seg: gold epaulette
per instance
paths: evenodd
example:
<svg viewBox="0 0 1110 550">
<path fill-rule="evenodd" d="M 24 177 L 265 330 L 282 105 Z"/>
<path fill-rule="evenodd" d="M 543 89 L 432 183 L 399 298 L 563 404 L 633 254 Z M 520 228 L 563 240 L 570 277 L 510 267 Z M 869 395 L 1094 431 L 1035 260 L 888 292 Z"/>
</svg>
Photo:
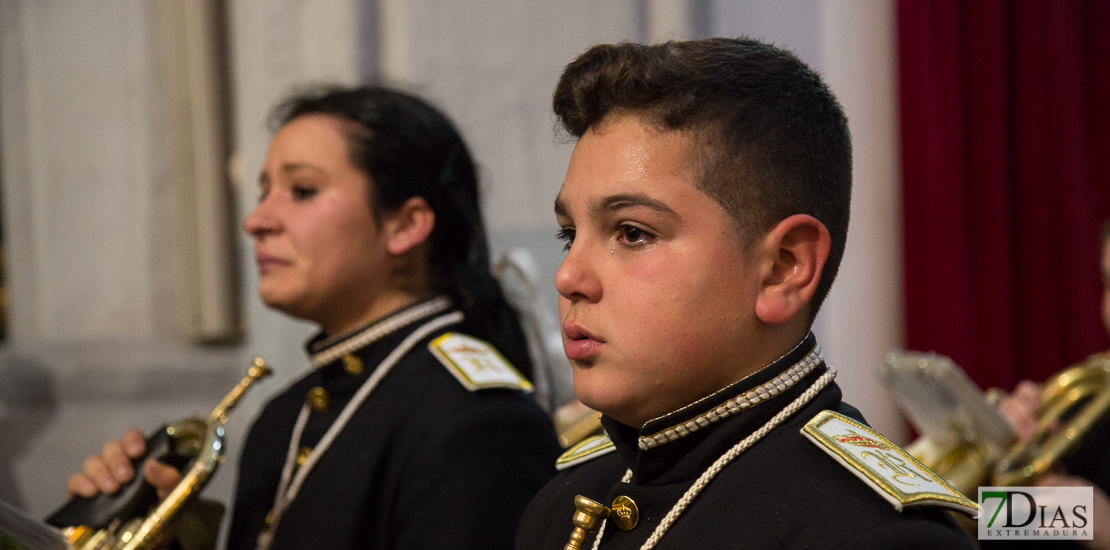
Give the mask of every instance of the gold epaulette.
<svg viewBox="0 0 1110 550">
<path fill-rule="evenodd" d="M 899 511 L 910 506 L 943 506 L 975 518 L 979 511 L 977 504 L 966 497 L 899 447 L 868 427 L 850 418 L 826 409 L 807 422 L 802 431 L 804 435 L 883 497 Z"/>
<path fill-rule="evenodd" d="M 575 445 L 562 454 L 556 461 L 556 469 L 560 471 L 585 462 L 606 454 L 615 450 L 614 445 L 607 435 L 602 434 L 590 437 Z"/>
<path fill-rule="evenodd" d="M 508 388 L 529 392 L 533 391 L 533 385 L 510 364 L 493 346 L 484 341 L 467 335 L 456 333 L 446 333 L 429 343 L 429 348 L 432 353 L 462 385 L 471 391 L 493 388 Z"/>
</svg>

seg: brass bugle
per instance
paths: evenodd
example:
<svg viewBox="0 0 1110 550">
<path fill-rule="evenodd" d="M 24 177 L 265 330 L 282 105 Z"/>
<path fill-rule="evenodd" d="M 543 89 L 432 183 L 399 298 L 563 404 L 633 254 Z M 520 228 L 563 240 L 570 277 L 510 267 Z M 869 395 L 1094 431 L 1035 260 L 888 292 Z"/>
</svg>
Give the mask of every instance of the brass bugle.
<svg viewBox="0 0 1110 550">
<path fill-rule="evenodd" d="M 598 529 L 601 522 L 610 514 L 610 509 L 599 503 L 578 494 L 575 498 L 576 511 L 573 517 L 574 528 L 566 545 L 563 550 L 581 550 L 589 533 Z"/>
<path fill-rule="evenodd" d="M 271 370 L 262 359 L 254 357 L 246 374 L 212 411 L 207 418 L 196 416 L 185 418 L 160 429 L 147 439 L 148 449 L 146 456 L 135 461 L 137 478 L 115 495 L 102 494 L 92 498 L 75 497 L 47 519 L 47 523 L 59 528 L 74 550 L 150 550 L 158 545 L 185 508 L 196 498 L 225 457 L 225 435 L 223 426 L 228 420 L 228 415 L 253 383 L 271 374 Z M 181 468 L 183 477 L 167 497 L 150 510 L 153 501 L 157 499 L 154 488 L 141 477 L 141 462 L 147 458 L 156 458 Z"/>
</svg>

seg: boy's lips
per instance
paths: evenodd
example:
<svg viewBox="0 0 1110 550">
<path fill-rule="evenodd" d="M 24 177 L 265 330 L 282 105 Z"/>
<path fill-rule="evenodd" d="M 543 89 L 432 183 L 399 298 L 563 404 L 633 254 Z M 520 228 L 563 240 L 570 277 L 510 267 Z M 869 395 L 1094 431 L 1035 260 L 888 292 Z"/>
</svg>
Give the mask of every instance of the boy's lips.
<svg viewBox="0 0 1110 550">
<path fill-rule="evenodd" d="M 567 323 L 563 325 L 563 332 L 565 337 L 564 344 L 564 351 L 569 360 L 583 360 L 597 353 L 605 344 L 605 340 L 594 335 L 584 328 L 574 323 Z"/>
</svg>

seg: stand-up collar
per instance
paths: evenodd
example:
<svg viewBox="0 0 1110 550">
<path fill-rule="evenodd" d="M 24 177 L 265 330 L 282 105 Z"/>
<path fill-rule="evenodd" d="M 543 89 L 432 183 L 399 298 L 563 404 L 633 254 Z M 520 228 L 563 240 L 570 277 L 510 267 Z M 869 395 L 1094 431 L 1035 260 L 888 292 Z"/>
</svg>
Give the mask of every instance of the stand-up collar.
<svg viewBox="0 0 1110 550">
<path fill-rule="evenodd" d="M 448 310 L 452 304 L 450 298 L 443 296 L 436 296 L 409 306 L 359 329 L 341 335 L 331 336 L 321 333 L 315 336 L 306 343 L 306 349 L 315 367 L 321 367 L 329 364 L 343 356 L 357 351 L 411 324 Z"/>
<path fill-rule="evenodd" d="M 809 387 L 825 370 L 821 350 L 810 332 L 799 344 L 771 364 L 708 396 L 677 410 L 649 421 L 639 429 L 629 427 L 603 415 L 602 422 L 618 451 L 632 470 L 637 482 L 653 481 L 664 482 L 671 479 L 698 475 L 709 464 L 738 441 L 758 429 Z"/>
</svg>

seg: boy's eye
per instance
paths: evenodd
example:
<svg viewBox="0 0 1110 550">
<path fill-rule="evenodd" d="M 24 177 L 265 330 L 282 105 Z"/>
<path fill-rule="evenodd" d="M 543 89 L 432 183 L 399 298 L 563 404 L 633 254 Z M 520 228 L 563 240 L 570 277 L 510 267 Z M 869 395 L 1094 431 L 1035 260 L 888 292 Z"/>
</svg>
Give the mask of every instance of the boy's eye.
<svg viewBox="0 0 1110 550">
<path fill-rule="evenodd" d="M 622 239 L 629 243 L 636 244 L 645 242 L 648 236 L 645 231 L 637 227 L 628 225 L 625 225 L 620 227 Z"/>
<path fill-rule="evenodd" d="M 575 229 L 570 227 L 566 227 L 559 230 L 556 234 L 556 239 L 565 242 L 563 249 L 567 252 L 574 240 L 575 234 Z"/>
</svg>

